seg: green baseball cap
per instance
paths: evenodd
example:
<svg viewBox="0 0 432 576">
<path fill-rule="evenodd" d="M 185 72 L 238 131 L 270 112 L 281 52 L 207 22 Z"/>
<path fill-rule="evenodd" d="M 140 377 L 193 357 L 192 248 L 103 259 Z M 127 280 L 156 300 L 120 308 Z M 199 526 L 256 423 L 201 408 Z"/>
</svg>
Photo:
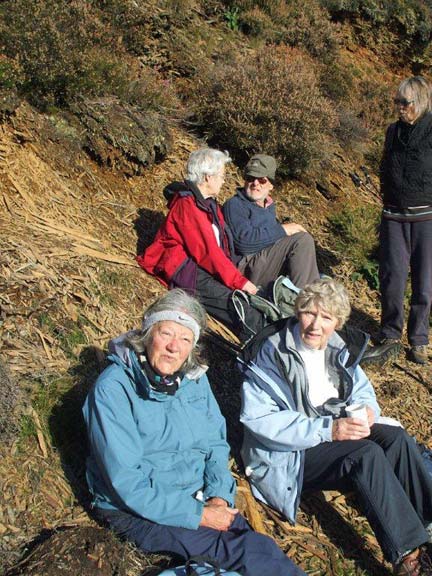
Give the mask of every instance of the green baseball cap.
<svg viewBox="0 0 432 576">
<path fill-rule="evenodd" d="M 275 158 L 271 156 L 263 154 L 257 154 L 251 157 L 245 168 L 245 177 L 251 176 L 258 178 L 262 177 L 266 177 L 273 182 L 275 179 L 277 164 Z"/>
</svg>

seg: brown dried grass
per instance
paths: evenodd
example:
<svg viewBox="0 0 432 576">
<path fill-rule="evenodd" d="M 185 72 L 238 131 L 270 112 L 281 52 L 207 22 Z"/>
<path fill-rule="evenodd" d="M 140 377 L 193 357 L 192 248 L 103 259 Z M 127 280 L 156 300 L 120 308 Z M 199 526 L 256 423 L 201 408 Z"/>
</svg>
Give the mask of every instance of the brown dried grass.
<svg viewBox="0 0 432 576">
<path fill-rule="evenodd" d="M 138 325 L 144 308 L 163 288 L 134 264 L 138 233 L 148 241 L 166 208 L 161 191 L 166 184 L 181 177 L 186 157 L 200 142 L 181 131 L 173 132 L 174 150 L 164 162 L 149 169 L 144 176 L 128 178 L 99 168 L 81 153 L 62 142 L 45 140 L 48 120 L 34 114 L 28 107 L 21 107 L 11 123 L 0 126 L 0 300 L 1 316 L 0 331 L 1 357 L 31 405 L 24 417 L 28 432 L 11 445 L 0 447 L 0 554 L 5 568 L 18 562 L 22 548 L 44 529 L 50 531 L 65 526 L 77 530 L 90 524 L 85 508 L 87 501 L 83 472 L 85 448 L 79 409 L 87 389 L 104 363 L 103 351 L 110 337 Z M 255 519 L 310 574 L 384 574 L 381 554 L 368 524 L 350 499 L 338 494 L 307 498 L 294 529 L 272 511 L 244 496 L 245 484 L 241 480 L 240 505 L 248 517 Z M 356 312 L 355 321 L 369 330 L 375 330 L 378 313 L 377 296 L 362 282 L 350 283 L 351 268 L 340 255 L 332 253 L 326 225 L 326 216 L 342 197 L 347 203 L 374 202 L 367 190 L 354 188 L 348 174 L 354 168 L 343 157 L 334 159 L 331 173 L 318 191 L 315 184 L 284 183 L 275 193 L 281 218 L 289 215 L 309 229 L 318 241 L 321 267 L 348 284 Z M 383 371 L 368 368 L 386 415 L 396 417 L 422 441 L 429 442 L 431 431 L 430 369 L 413 366 L 401 358 Z M 208 345 L 211 381 L 228 423 L 230 438 L 236 459 L 241 437 L 238 394 L 239 381 L 232 355 Z M 223 201 L 241 181 L 238 169 L 230 167 Z M 72 551 L 55 544 L 52 548 L 53 562 Z M 132 559 L 124 557 L 131 574 L 136 574 Z M 137 561 L 142 570 L 145 564 L 142 558 Z M 39 560 L 47 553 L 43 547 Z"/>
</svg>

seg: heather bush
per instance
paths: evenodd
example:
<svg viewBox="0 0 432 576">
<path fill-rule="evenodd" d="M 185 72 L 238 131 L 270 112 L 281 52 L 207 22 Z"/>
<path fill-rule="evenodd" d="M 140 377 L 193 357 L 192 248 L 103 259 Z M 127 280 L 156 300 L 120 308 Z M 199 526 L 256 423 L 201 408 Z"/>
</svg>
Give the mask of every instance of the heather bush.
<svg viewBox="0 0 432 576">
<path fill-rule="evenodd" d="M 319 56 L 328 59 L 334 52 L 336 44 L 332 26 L 329 20 L 329 13 L 320 6 L 319 0 L 304 0 L 300 2 L 292 0 L 286 3 L 286 7 L 283 14 L 279 14 L 284 27 L 284 31 L 281 36 L 282 41 L 292 46 L 297 46 L 307 50 L 312 56 Z"/>
<path fill-rule="evenodd" d="M 268 14 L 262 11 L 259 7 L 256 6 L 241 13 L 240 21 L 241 29 L 244 33 L 250 36 L 262 39 L 266 42 L 276 42 L 278 38 L 278 29 L 276 28 L 272 19 Z"/>
<path fill-rule="evenodd" d="M 378 173 L 383 153 L 385 133 L 383 129 L 382 131 L 374 136 L 369 143 L 368 149 L 365 153 L 365 160 L 370 167 L 372 172 Z"/>
<path fill-rule="evenodd" d="M 162 40 L 165 34 L 171 35 L 175 29 L 184 26 L 191 19 L 191 10 L 197 3 L 193 0 L 142 0 L 138 2 L 133 2 L 122 0 L 99 0 L 95 3 L 101 8 L 101 18 L 106 22 L 120 35 L 125 46 L 129 51 L 137 55 L 148 55 L 151 43 L 155 39 Z"/>
<path fill-rule="evenodd" d="M 298 175 L 313 166 L 325 157 L 329 146 L 329 134 L 337 123 L 336 116 L 329 102 L 322 94 L 319 87 L 319 78 L 312 60 L 298 50 L 283 47 L 268 46 L 262 49 L 252 58 L 248 55 L 239 57 L 235 64 L 220 64 L 202 73 L 196 96 L 196 109 L 198 117 L 208 132 L 209 137 L 216 139 L 220 144 L 226 146 L 240 157 L 245 154 L 261 151 L 274 155 L 279 159 L 281 172 L 287 175 Z"/>
<path fill-rule="evenodd" d="M 14 89 L 16 85 L 20 83 L 21 79 L 21 74 L 18 63 L 14 60 L 5 56 L 5 55 L 0 54 L 0 89 Z"/>
<path fill-rule="evenodd" d="M 234 3 L 231 10 L 235 8 L 239 10 L 237 17 L 240 29 L 246 34 L 260 38 L 268 42 L 283 43 L 304 49 L 314 56 L 329 57 L 334 51 L 336 45 L 333 31 L 328 12 L 320 4 L 319 0 L 304 0 L 300 3 L 296 0 L 262 0 L 254 3 L 247 0 L 241 0 Z"/>
<path fill-rule="evenodd" d="M 179 119 L 183 114 L 182 107 L 173 84 L 171 80 L 162 77 L 157 71 L 147 67 L 141 67 L 135 78 L 124 84 L 118 94 L 123 100 L 146 111 L 161 113 L 169 118 L 174 116 Z"/>
</svg>

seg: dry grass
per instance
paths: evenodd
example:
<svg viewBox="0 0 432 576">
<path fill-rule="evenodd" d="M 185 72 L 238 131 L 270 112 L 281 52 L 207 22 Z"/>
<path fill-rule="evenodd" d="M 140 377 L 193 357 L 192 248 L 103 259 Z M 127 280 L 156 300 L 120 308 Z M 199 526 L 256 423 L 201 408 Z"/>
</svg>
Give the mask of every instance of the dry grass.
<svg viewBox="0 0 432 576">
<path fill-rule="evenodd" d="M 125 177 L 94 165 L 80 150 L 45 139 L 48 119 L 38 116 L 25 106 L 20 108 L 12 123 L 1 125 L 0 218 L 0 317 L 1 359 L 7 364 L 14 381 L 18 382 L 29 407 L 20 419 L 21 432 L 13 444 L 0 447 L 0 552 L 4 568 L 17 563 L 26 545 L 43 532 L 54 537 L 49 558 L 53 566 L 71 555 L 80 533 L 89 539 L 89 528 L 95 529 L 87 513 L 88 498 L 84 478 L 85 436 L 79 410 L 88 387 L 104 365 L 104 351 L 109 338 L 138 325 L 144 307 L 163 289 L 155 280 L 146 276 L 135 264 L 136 249 L 150 240 L 166 209 L 161 189 L 170 181 L 181 177 L 185 158 L 200 143 L 180 130 L 173 133 L 174 150 L 163 163 L 154 166 L 142 176 Z M 367 523 L 350 500 L 336 493 L 307 499 L 294 529 L 272 512 L 245 497 L 243 484 L 238 503 L 251 520 L 258 514 L 264 529 L 310 574 L 360 574 L 382 576 L 381 553 Z M 333 253 L 325 224 L 327 216 L 342 197 L 347 202 L 372 201 L 367 190 L 354 188 L 348 174 L 354 167 L 335 158 L 331 175 L 320 187 L 290 182 L 275 193 L 281 216 L 290 215 L 316 235 L 322 269 L 337 276 L 347 283 L 356 309 L 356 323 L 374 331 L 378 312 L 376 297 L 363 282 L 350 283 L 351 269 L 340 254 Z M 429 388 L 430 375 L 427 368 L 415 368 L 401 359 L 384 372 L 371 372 L 386 414 L 397 417 L 424 442 L 430 438 L 432 405 Z M 214 346 L 207 345 L 211 381 L 227 420 L 234 457 L 233 466 L 241 481 L 241 468 L 238 456 L 241 433 L 238 421 L 240 384 L 233 357 Z M 95 531 L 92 545 L 101 537 L 95 563 L 86 565 L 85 574 L 112 574 L 116 561 L 121 557 L 123 573 L 134 576 L 145 569 L 146 560 L 119 547 L 117 560 L 110 555 L 105 533 Z M 38 574 L 37 567 L 47 566 L 47 546 L 42 544 L 21 573 Z M 222 200 L 231 194 L 241 180 L 237 168 L 231 166 Z M 71 529 L 69 543 L 63 539 L 61 527 Z M 112 559 L 104 564 L 102 550 Z"/>
</svg>

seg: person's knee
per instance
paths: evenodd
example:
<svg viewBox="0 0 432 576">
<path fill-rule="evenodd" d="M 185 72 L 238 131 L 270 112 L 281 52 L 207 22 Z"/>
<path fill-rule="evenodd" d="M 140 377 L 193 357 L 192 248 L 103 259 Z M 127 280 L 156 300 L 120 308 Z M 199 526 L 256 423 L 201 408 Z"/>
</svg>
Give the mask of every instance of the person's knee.
<svg viewBox="0 0 432 576">
<path fill-rule="evenodd" d="M 384 435 L 381 441 L 381 443 L 384 447 L 396 444 L 405 444 L 413 442 L 412 437 L 407 433 L 405 429 L 399 426 L 391 426 L 389 425 L 384 427 Z"/>
<path fill-rule="evenodd" d="M 345 456 L 344 463 L 345 472 L 347 476 L 355 475 L 359 470 L 363 470 L 367 462 L 378 461 L 385 458 L 385 454 L 382 448 L 374 442 L 370 440 L 361 440 L 357 448 Z"/>
<path fill-rule="evenodd" d="M 390 441 L 392 446 L 399 446 L 401 450 L 405 447 L 409 449 L 415 448 L 415 442 L 412 436 L 407 433 L 406 430 L 400 427 L 390 427 L 391 429 Z"/>
<path fill-rule="evenodd" d="M 244 534 L 244 548 L 246 557 L 256 556 L 257 552 L 260 557 L 264 561 L 273 558 L 281 558 L 285 555 L 276 542 L 270 537 L 251 530 Z"/>
<path fill-rule="evenodd" d="M 315 249 L 315 244 L 314 240 L 312 236 L 309 232 L 300 232 L 296 234 L 296 239 L 299 246 L 301 246 L 306 249 L 311 249 L 311 248 Z"/>
</svg>

